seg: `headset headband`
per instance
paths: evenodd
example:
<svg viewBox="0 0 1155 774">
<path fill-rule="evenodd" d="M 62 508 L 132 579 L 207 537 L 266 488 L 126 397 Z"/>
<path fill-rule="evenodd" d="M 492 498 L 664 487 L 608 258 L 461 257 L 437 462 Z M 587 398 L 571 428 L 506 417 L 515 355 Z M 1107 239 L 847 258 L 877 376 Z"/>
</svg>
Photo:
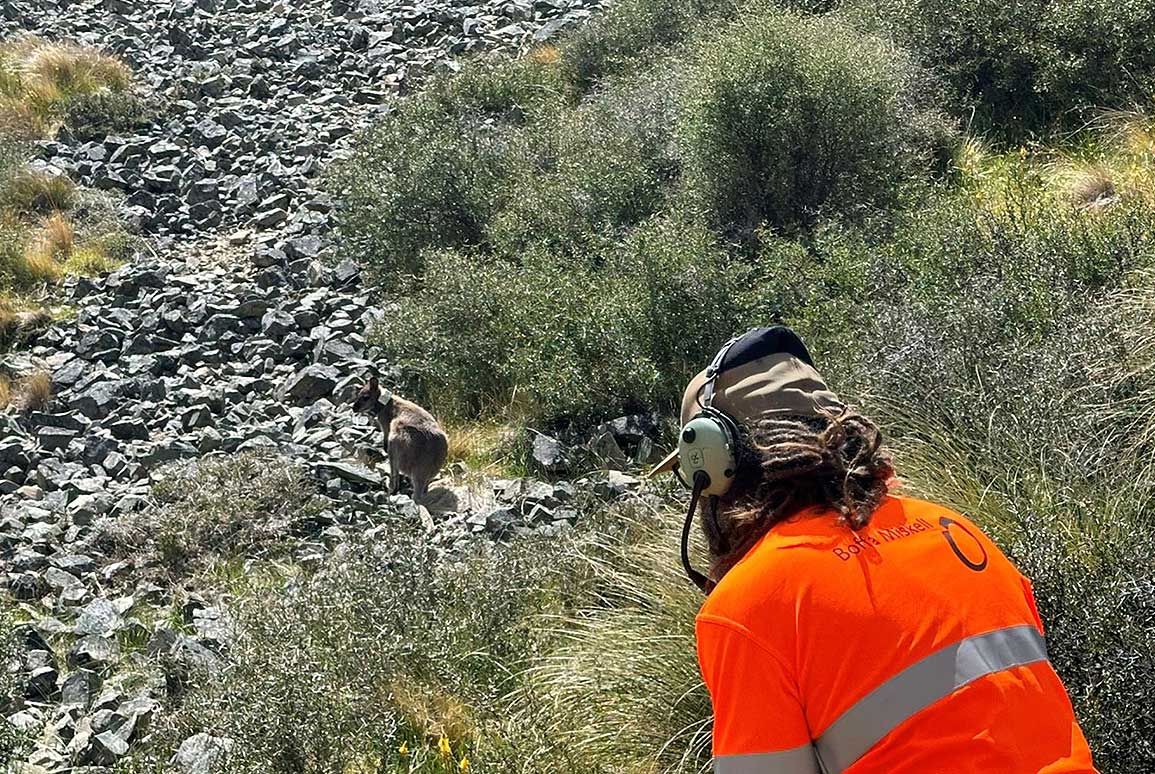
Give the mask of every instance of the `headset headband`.
<svg viewBox="0 0 1155 774">
<path fill-rule="evenodd" d="M 716 380 L 721 370 L 722 362 L 729 351 L 739 340 L 742 336 L 736 336 L 727 341 L 718 351 L 706 370 L 706 380 L 702 388 L 702 396 L 701 407 L 710 409 L 714 395 Z"/>
</svg>

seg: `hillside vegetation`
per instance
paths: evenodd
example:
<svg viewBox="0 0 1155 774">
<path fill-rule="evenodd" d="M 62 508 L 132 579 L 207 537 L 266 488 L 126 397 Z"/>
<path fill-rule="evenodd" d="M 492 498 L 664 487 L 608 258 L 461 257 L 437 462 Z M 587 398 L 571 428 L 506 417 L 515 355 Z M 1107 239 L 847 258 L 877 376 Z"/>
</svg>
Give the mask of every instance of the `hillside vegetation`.
<svg viewBox="0 0 1155 774">
<path fill-rule="evenodd" d="M 67 274 L 93 275 L 108 270 L 131 255 L 134 243 L 120 223 L 114 204 L 105 194 L 78 188 L 63 172 L 29 165 L 30 141 L 51 138 L 63 132 L 74 136 L 99 135 L 131 127 L 144 116 L 143 100 L 132 90 L 132 72 L 120 61 L 91 48 L 27 37 L 0 44 L 0 347 L 9 347 L 22 331 L 43 321 L 47 313 L 41 308 L 47 289 Z"/>
<path fill-rule="evenodd" d="M 344 242 L 397 298 L 402 318 L 378 334 L 419 391 L 440 411 L 465 416 L 515 412 L 538 428 L 573 426 L 641 407 L 672 410 L 685 381 L 733 331 L 781 320 L 799 328 L 831 382 L 884 422 L 910 489 L 950 503 L 982 521 L 1035 581 L 1054 657 L 1105 772 L 1140 772 L 1155 766 L 1155 716 L 1134 690 L 1155 665 L 1150 526 L 1150 315 L 1155 259 L 1155 130 L 1150 41 L 1155 4 L 932 2 L 734 7 L 626 0 L 604 20 L 514 63 L 480 61 L 403 104 L 362 141 L 358 154 L 333 180 L 345 198 Z M 695 600 L 678 596 L 671 555 L 650 570 L 644 548 L 630 544 L 613 577 L 624 591 L 588 599 L 565 619 L 547 656 L 527 656 L 529 689 L 580 771 L 690 770 L 704 760 L 703 696 L 696 692 L 688 627 Z"/>
<path fill-rule="evenodd" d="M 1155 668 L 1151 437 L 1155 419 L 1155 130 L 1150 39 L 1155 4 L 940 2 L 732 4 L 623 0 L 608 15 L 517 60 L 479 59 L 396 104 L 329 179 L 340 204 L 341 249 L 369 272 L 397 312 L 375 333 L 388 361 L 400 365 L 409 390 L 446 418 L 564 430 L 639 409 L 673 411 L 685 380 L 736 330 L 781 320 L 800 330 L 832 385 L 881 421 L 907 489 L 960 509 L 983 524 L 1033 581 L 1052 654 L 1104 773 L 1137 774 L 1155 769 L 1155 712 L 1143 688 Z M 293 566 L 245 525 L 312 507 L 297 485 L 238 499 L 239 476 L 176 487 L 151 527 L 199 578 L 228 592 L 237 635 L 220 672 L 190 670 L 142 752 L 120 762 L 118 772 L 165 772 L 174 750 L 194 733 L 229 740 L 228 771 L 285 774 L 506 771 L 626 774 L 700 771 L 709 761 L 710 707 L 696 669 L 691 621 L 701 598 L 677 568 L 677 497 L 661 485 L 612 507 L 582 493 L 579 526 L 565 536 L 480 544 L 477 554 L 445 562 L 405 524 L 384 525 L 315 572 Z"/>
</svg>

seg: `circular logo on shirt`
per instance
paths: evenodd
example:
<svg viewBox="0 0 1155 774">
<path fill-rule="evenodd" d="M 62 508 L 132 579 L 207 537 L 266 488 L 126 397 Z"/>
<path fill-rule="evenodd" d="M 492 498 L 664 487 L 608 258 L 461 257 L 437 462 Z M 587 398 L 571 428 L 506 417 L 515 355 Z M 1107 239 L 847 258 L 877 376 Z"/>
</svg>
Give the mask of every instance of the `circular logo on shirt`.
<svg viewBox="0 0 1155 774">
<path fill-rule="evenodd" d="M 985 547 L 966 526 L 948 517 L 941 517 L 939 521 L 944 536 L 950 547 L 958 559 L 971 570 L 978 572 L 984 570 L 989 562 Z"/>
</svg>

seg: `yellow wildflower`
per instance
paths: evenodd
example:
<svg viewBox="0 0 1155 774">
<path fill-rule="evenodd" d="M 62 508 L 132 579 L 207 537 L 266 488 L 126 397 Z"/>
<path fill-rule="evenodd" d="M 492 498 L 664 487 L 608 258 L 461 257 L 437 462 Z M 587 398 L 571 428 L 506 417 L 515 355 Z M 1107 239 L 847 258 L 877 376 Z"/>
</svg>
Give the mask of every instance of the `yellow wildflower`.
<svg viewBox="0 0 1155 774">
<path fill-rule="evenodd" d="M 402 742 L 398 749 L 398 753 L 402 756 L 408 756 L 409 752 L 409 748 L 408 747 L 407 742 Z"/>
<path fill-rule="evenodd" d="M 470 770 L 470 763 L 467 757 L 464 756 L 460 759 L 458 767 L 460 771 L 464 772 Z"/>
<path fill-rule="evenodd" d="M 451 749 L 449 740 L 447 736 L 443 735 L 439 738 L 438 747 L 440 754 L 444 757 L 448 757 L 451 753 Z"/>
</svg>

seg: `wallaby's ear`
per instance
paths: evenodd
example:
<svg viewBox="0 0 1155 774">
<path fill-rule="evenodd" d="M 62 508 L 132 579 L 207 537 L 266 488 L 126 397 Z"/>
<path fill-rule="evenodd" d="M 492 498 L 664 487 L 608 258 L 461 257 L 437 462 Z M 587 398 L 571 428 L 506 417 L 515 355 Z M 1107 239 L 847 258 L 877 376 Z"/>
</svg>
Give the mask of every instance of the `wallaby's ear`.
<svg viewBox="0 0 1155 774">
<path fill-rule="evenodd" d="M 370 390 L 374 393 L 379 392 L 379 383 L 378 379 L 376 375 L 371 375 L 368 381 L 368 385 Z"/>
</svg>

